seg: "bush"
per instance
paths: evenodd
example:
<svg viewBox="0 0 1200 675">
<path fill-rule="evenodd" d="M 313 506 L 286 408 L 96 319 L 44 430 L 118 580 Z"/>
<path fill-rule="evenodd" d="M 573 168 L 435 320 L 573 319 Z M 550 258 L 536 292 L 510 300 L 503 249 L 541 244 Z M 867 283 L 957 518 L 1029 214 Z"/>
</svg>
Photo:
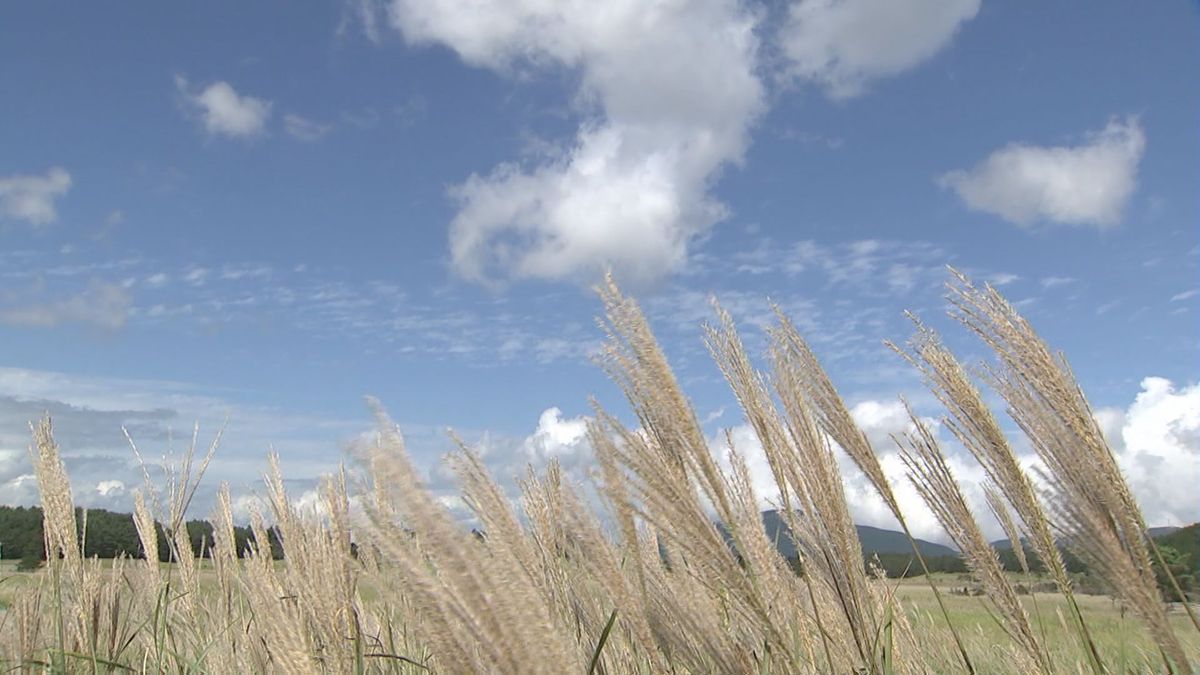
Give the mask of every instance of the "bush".
<svg viewBox="0 0 1200 675">
<path fill-rule="evenodd" d="M 16 571 L 26 572 L 35 571 L 40 568 L 42 562 L 41 558 L 37 553 L 29 552 L 24 555 L 16 566 Z"/>
</svg>

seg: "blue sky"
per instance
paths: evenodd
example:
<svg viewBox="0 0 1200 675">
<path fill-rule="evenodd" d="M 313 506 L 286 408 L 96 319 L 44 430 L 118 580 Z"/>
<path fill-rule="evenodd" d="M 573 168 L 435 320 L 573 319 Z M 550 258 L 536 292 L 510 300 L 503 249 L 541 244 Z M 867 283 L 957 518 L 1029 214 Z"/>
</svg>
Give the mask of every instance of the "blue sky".
<svg viewBox="0 0 1200 675">
<path fill-rule="evenodd" d="M 793 313 L 865 425 L 885 437 L 902 391 L 938 414 L 881 340 L 907 337 L 902 310 L 918 311 L 969 357 L 979 349 L 942 318 L 945 264 L 998 285 L 1071 360 L 1136 486 L 1171 471 L 1182 483 L 1148 508 L 1152 521 L 1196 520 L 1200 509 L 1175 498 L 1200 471 L 1200 343 L 1196 315 L 1200 296 L 1200 86 L 1200 26 L 1195 3 L 1068 2 L 1031 6 L 970 0 L 746 2 L 727 0 L 549 4 L 492 0 L 466 10 L 447 0 L 284 4 L 19 3 L 0 12 L 0 421 L 0 500 L 32 501 L 24 422 L 47 408 L 55 414 L 79 501 L 124 508 L 137 477 L 120 425 L 156 454 L 198 420 L 207 432 L 228 416 L 230 427 L 212 474 L 249 492 L 272 443 L 300 488 L 341 460 L 341 448 L 371 425 L 361 396 L 375 394 L 403 425 L 436 484 L 448 425 L 483 443 L 499 473 L 555 455 L 588 466 L 580 431 L 590 395 L 619 412 L 623 401 L 588 358 L 600 340 L 591 285 L 606 266 L 642 301 L 710 433 L 743 423 L 699 341 L 710 293 L 727 305 L 759 347 L 771 298 Z"/>
</svg>

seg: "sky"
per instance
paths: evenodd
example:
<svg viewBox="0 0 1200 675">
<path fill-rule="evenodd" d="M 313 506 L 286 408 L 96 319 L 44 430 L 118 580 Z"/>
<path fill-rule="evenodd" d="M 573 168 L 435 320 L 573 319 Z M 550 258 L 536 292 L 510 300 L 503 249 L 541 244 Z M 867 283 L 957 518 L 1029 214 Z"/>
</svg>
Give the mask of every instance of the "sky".
<svg viewBox="0 0 1200 675">
<path fill-rule="evenodd" d="M 591 360 L 602 338 L 594 285 L 606 269 L 643 305 L 718 454 L 724 428 L 753 457 L 757 444 L 701 342 L 713 296 L 732 312 L 757 355 L 775 301 L 799 324 L 896 479 L 903 473 L 887 435 L 907 425 L 896 396 L 905 394 L 932 420 L 941 414 L 914 374 L 881 344 L 911 334 L 902 312 L 915 311 L 969 361 L 986 355 L 944 316 L 947 264 L 1000 289 L 1071 362 L 1152 525 L 1200 521 L 1194 485 L 1200 482 L 1200 85 L 1200 22 L 1194 1 L 1003 3 L 974 0 L 624 0 L 581 2 L 408 0 L 311 3 L 67 3 L 51 0 L 0 7 L 0 499 L 1 504 L 37 503 L 28 452 L 28 421 L 50 412 L 79 503 L 126 511 L 142 476 L 122 427 L 146 457 L 182 452 L 197 426 L 202 447 L 227 424 L 196 514 L 221 479 L 251 508 L 272 448 L 299 496 L 341 461 L 373 424 L 364 396 L 375 396 L 405 431 L 411 453 L 450 506 L 455 491 L 439 459 L 452 448 L 449 427 L 479 449 L 504 485 L 525 466 L 558 458 L 582 480 L 592 461 L 584 434 L 591 398 L 628 420 L 621 395 Z M 860 523 L 888 526 L 883 507 L 851 470 L 845 484 Z M 914 516 L 917 534 L 944 540 L 931 516 Z M 973 487 L 982 474 L 959 453 L 954 468 Z M 764 464 L 752 462 L 759 485 L 767 487 Z"/>
</svg>

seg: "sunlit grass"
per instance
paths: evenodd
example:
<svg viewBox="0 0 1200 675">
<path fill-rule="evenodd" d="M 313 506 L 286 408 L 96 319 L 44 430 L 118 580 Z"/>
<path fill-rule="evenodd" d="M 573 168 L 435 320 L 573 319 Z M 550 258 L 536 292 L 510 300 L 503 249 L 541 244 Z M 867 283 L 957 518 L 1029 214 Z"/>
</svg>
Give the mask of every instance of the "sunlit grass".
<svg viewBox="0 0 1200 675">
<path fill-rule="evenodd" d="M 1018 534 L 1031 538 L 1051 572 L 1046 578 L 1003 573 L 947 465 L 938 440 L 917 416 L 902 439 L 910 480 L 963 553 L 970 574 L 892 580 L 865 566 L 834 452 L 846 451 L 904 526 L 904 516 L 871 446 L 795 326 L 783 316 L 771 333 L 770 374 L 753 367 L 728 314 L 717 310 L 718 326 L 705 332 L 708 344 L 761 442 L 785 508 L 780 512 L 804 556 L 799 576 L 767 537 L 743 449 L 730 448 L 728 469 L 721 466 L 639 307 L 610 283 L 602 289 L 609 339 L 598 360 L 627 396 L 638 422 L 631 428 L 598 406 L 587 434 L 597 457 L 599 504 L 587 498 L 554 462 L 522 480 L 519 506 L 496 484 L 473 449 L 463 447 L 449 462 L 485 536 L 470 532 L 425 488 L 398 429 L 377 405 L 377 436 L 361 452 L 361 489 L 351 510 L 351 481 L 343 471 L 321 483 L 319 512 L 299 511 L 286 492 L 278 457 L 270 458 L 264 514 L 253 515 L 251 548 L 237 551 L 227 485 L 218 494 L 208 558 L 197 559 L 184 525 L 191 499 L 220 438 L 200 457 L 197 438 L 162 486 L 146 485 L 136 495 L 134 520 L 146 560 L 98 561 L 81 556 L 74 502 L 49 418 L 34 427 L 34 447 L 49 561 L 36 572 L 15 572 L 13 563 L 0 564 L 0 659 L 6 667 L 36 672 L 387 673 L 880 673 L 1192 672 L 1200 655 L 1200 622 L 1163 601 L 1150 559 L 1142 516 L 1068 369 L 1002 298 L 957 276 L 951 287 L 958 318 L 1001 356 L 992 378 L 1048 468 L 1048 489 L 1035 491 L 964 368 L 925 330 L 911 355 L 953 417 L 952 432 L 986 468 L 998 504 L 1015 512 Z M 1050 533 L 1059 531 L 1114 595 L 1093 597 L 1073 591 Z M 172 565 L 160 563 L 155 521 L 163 525 Z M 283 561 L 272 559 L 268 517 L 283 548 Z M 1058 589 L 1029 595 L 1033 586 Z"/>
</svg>

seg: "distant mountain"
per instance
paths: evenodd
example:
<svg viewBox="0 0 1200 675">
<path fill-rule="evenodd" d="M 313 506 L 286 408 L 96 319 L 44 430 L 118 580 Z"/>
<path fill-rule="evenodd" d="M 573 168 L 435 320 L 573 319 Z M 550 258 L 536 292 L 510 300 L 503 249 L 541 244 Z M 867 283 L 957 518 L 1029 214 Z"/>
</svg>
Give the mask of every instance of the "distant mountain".
<svg viewBox="0 0 1200 675">
<path fill-rule="evenodd" d="M 895 553 L 904 554 L 911 553 L 912 548 L 906 535 L 901 532 L 867 526 L 857 525 L 857 529 L 864 553 Z M 915 540 L 922 555 L 929 557 L 940 556 L 957 556 L 961 554 L 956 550 L 944 545 L 920 539 Z"/>
<path fill-rule="evenodd" d="M 907 537 L 901 532 L 867 526 L 860 525 L 856 526 L 864 554 L 883 553 L 909 554 L 912 549 Z M 769 510 L 762 513 L 763 521 L 768 537 L 774 541 L 781 554 L 789 558 L 794 558 L 797 554 L 796 548 L 789 535 L 789 530 L 777 510 Z M 944 556 L 958 556 L 959 552 L 949 547 L 917 538 L 917 545 L 922 555 L 927 557 Z"/>
</svg>

